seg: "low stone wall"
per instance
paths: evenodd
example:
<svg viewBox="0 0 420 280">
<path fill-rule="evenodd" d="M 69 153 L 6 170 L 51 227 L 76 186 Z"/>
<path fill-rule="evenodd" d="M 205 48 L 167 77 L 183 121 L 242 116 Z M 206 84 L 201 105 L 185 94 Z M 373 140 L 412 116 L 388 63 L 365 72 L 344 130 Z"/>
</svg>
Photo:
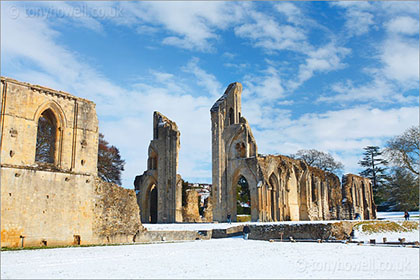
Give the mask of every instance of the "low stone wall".
<svg viewBox="0 0 420 280">
<path fill-rule="evenodd" d="M 344 222 L 328 223 L 315 223 L 293 224 L 280 224 L 258 225 L 249 225 L 250 229 L 249 239 L 261 240 L 278 239 L 288 239 L 291 237 L 294 239 L 329 239 L 344 240 L 350 237 L 354 223 L 352 222 L 342 221 Z"/>
<path fill-rule="evenodd" d="M 135 236 L 134 241 L 142 243 L 143 242 L 147 243 L 152 242 L 159 242 L 182 241 L 203 240 L 207 240 L 212 238 L 212 234 L 211 230 L 209 231 L 146 231 L 140 232 Z"/>
<path fill-rule="evenodd" d="M 244 225 L 239 225 L 241 226 L 233 226 L 226 229 L 213 229 L 212 232 L 212 238 L 225 238 L 235 236 L 242 235 Z"/>
</svg>

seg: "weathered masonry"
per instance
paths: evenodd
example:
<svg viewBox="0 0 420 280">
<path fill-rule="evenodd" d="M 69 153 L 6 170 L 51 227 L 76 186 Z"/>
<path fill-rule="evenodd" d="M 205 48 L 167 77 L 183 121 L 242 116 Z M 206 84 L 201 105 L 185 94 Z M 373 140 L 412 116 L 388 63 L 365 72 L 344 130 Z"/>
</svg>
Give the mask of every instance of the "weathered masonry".
<svg viewBox="0 0 420 280">
<path fill-rule="evenodd" d="M 343 203 L 346 210 L 347 217 L 344 218 L 351 219 L 356 213 L 360 214 L 362 219 L 376 219 L 376 207 L 373 200 L 373 195 L 372 186 L 370 180 L 366 178 L 351 174 L 348 174 L 343 176 L 342 180 L 343 184 L 343 190 L 344 196 Z"/>
<path fill-rule="evenodd" d="M 175 122 L 170 120 L 159 112 L 154 112 L 153 119 L 153 139 L 149 145 L 147 170 L 141 176 L 136 176 L 134 184 L 141 213 L 141 218 L 143 223 L 165 223 L 182 222 L 182 185 L 181 176 L 177 174 L 178 164 L 178 157 L 180 146 L 180 133 Z"/>
<path fill-rule="evenodd" d="M 1 143 L 1 246 L 13 247 L 20 246 L 40 246 L 118 242 L 131 241 L 141 226 L 134 190 L 127 190 L 112 184 L 102 182 L 97 177 L 98 135 L 98 123 L 94 103 L 61 91 L 17 81 L 12 79 L 1 77 L 1 118 L 0 123 Z"/>
<path fill-rule="evenodd" d="M 307 165 L 304 161 L 296 160 L 285 156 L 259 155 L 257 149 L 257 145 L 247 121 L 241 114 L 241 100 L 242 84 L 233 82 L 226 90 L 224 94 L 211 108 L 212 138 L 212 186 L 213 220 L 218 221 L 226 221 L 227 215 L 231 215 L 234 222 L 236 221 L 237 213 L 237 197 L 238 193 L 248 192 L 252 221 L 263 221 L 352 219 L 354 213 L 366 213 L 361 216 L 366 219 L 374 218 L 376 211 L 372 198 L 371 184 L 368 179 L 359 184 L 353 184 L 353 191 L 343 191 L 339 178 L 335 175 Z M 362 206 L 354 206 L 355 191 L 359 200 L 367 202 Z"/>
</svg>

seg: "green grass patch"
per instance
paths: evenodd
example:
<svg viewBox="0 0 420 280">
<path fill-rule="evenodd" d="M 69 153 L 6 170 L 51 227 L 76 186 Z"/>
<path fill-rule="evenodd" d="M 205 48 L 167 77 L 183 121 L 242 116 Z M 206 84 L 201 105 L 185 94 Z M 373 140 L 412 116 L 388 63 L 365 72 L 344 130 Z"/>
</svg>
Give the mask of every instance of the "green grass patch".
<svg viewBox="0 0 420 280">
<path fill-rule="evenodd" d="M 251 215 L 237 215 L 237 222 L 250 222 L 251 220 Z"/>
<path fill-rule="evenodd" d="M 355 228 L 363 232 L 371 233 L 392 232 L 407 232 L 412 231 L 418 229 L 419 225 L 419 221 L 367 221 L 363 221 L 356 224 Z"/>
</svg>

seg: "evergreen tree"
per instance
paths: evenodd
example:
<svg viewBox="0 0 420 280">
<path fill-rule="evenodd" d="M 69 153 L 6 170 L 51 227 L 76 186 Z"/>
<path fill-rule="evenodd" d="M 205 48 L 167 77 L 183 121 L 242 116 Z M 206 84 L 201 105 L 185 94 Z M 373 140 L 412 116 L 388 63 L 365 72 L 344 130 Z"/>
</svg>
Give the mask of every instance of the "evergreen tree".
<svg viewBox="0 0 420 280">
<path fill-rule="evenodd" d="M 384 198 L 386 199 L 385 205 L 390 209 L 386 210 L 399 211 L 419 211 L 419 194 L 418 181 L 415 175 L 405 168 L 397 167 L 393 171 L 383 191 Z"/>
<path fill-rule="evenodd" d="M 363 153 L 364 157 L 359 163 L 359 164 L 366 169 L 359 173 L 360 175 L 371 179 L 372 183 L 374 199 L 376 205 L 379 205 L 384 202 L 384 198 L 380 194 L 383 187 L 386 182 L 387 177 L 385 173 L 386 169 L 387 161 L 381 157 L 382 152 L 378 146 L 368 146 L 364 148 L 365 152 Z"/>
<path fill-rule="evenodd" d="M 108 182 L 112 182 L 116 184 L 121 184 L 121 173 L 124 169 L 125 161 L 121 157 L 118 149 L 114 146 L 110 146 L 108 142 L 104 139 L 104 135 L 100 133 L 99 135 L 98 156 L 98 176 L 103 180 Z"/>
</svg>

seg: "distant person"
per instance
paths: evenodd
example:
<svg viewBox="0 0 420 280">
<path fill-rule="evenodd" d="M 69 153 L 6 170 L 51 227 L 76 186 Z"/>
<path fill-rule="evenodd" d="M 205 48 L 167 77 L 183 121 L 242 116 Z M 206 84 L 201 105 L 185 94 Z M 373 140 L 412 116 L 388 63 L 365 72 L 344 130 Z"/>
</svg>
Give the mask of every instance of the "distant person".
<svg viewBox="0 0 420 280">
<path fill-rule="evenodd" d="M 227 221 L 230 225 L 231 223 L 231 216 L 229 213 L 227 216 Z"/>
<path fill-rule="evenodd" d="M 404 213 L 404 217 L 406 221 L 408 221 L 410 216 L 408 212 L 409 211 L 405 211 Z"/>
<path fill-rule="evenodd" d="M 245 225 L 243 229 L 243 236 L 244 240 L 247 240 L 248 238 L 249 232 L 250 234 L 250 229 L 248 225 Z"/>
<path fill-rule="evenodd" d="M 361 218 L 360 214 L 358 213 L 356 213 L 355 216 L 355 220 L 360 220 Z"/>
</svg>

